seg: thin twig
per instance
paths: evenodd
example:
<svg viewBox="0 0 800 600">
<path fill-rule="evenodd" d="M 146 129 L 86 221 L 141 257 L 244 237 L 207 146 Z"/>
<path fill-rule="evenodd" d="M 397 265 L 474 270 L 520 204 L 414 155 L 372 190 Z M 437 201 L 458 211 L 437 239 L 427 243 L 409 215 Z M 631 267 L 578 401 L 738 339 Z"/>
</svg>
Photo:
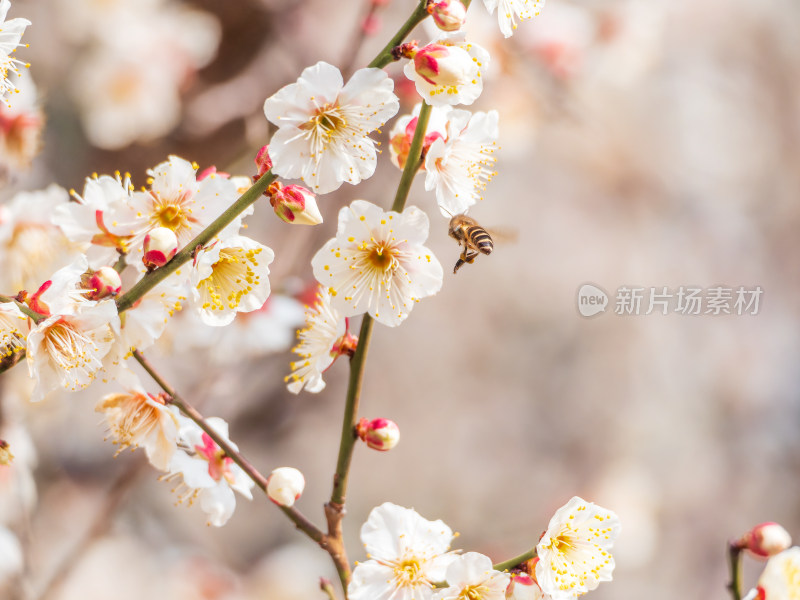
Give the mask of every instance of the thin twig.
<svg viewBox="0 0 800 600">
<path fill-rule="evenodd" d="M 739 540 L 728 542 L 728 562 L 730 574 L 730 581 L 727 586 L 731 594 L 733 600 L 741 600 L 741 559 L 742 547 Z"/>
</svg>

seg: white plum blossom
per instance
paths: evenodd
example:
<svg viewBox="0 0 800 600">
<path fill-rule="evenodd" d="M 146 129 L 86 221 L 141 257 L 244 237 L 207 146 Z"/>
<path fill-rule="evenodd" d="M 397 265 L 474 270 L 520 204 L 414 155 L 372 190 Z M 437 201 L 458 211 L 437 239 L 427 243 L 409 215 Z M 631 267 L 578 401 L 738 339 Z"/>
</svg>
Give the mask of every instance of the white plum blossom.
<svg viewBox="0 0 800 600">
<path fill-rule="evenodd" d="M 323 372 L 329 368 L 340 354 L 343 342 L 347 337 L 348 320 L 332 308 L 330 292 L 321 286 L 317 293 L 317 301 L 311 306 L 307 307 L 305 313 L 306 327 L 298 331 L 299 344 L 292 351 L 301 358 L 290 363 L 292 373 L 285 378 L 288 390 L 293 393 L 298 393 L 304 388 L 311 393 L 317 393 L 323 390 L 326 385 L 322 377 Z"/>
<path fill-rule="evenodd" d="M 126 253 L 131 249 L 129 245 L 133 236 L 128 233 L 133 216 L 127 214 L 129 201 L 133 188 L 129 174 L 125 174 L 124 179 L 118 171 L 113 177 L 106 175 L 87 177 L 82 196 L 72 190 L 72 195 L 76 201 L 57 205 L 51 221 L 60 228 L 69 240 L 80 245 L 88 257 L 89 265 L 93 268 L 112 263 L 119 257 L 117 248 Z"/>
<path fill-rule="evenodd" d="M 458 104 L 471 105 L 480 95 L 483 88 L 483 75 L 489 67 L 490 55 L 486 50 L 477 44 L 466 41 L 462 33 L 447 35 L 417 50 L 413 58 L 404 66 L 404 72 L 407 78 L 414 82 L 417 92 L 427 104 L 434 106 L 454 105 Z"/>
<path fill-rule="evenodd" d="M 510 575 L 494 570 L 491 561 L 487 556 L 474 552 L 468 552 L 459 556 L 447 567 L 446 576 L 447 587 L 434 594 L 433 600 L 505 600 L 505 593 L 511 579 Z"/>
<path fill-rule="evenodd" d="M 758 593 L 755 597 L 761 600 L 794 600 L 800 596 L 800 547 L 795 546 L 769 558 L 767 564 L 758 581 Z"/>
<path fill-rule="evenodd" d="M 620 531 L 620 521 L 613 512 L 586 501 L 576 496 L 556 512 L 536 548 L 538 559 L 535 569 L 536 579 L 542 591 L 556 600 L 568 600 L 594 589 L 603 581 L 610 581 L 615 564 L 613 558 L 609 552 Z"/>
<path fill-rule="evenodd" d="M 73 261 L 79 254 L 77 246 L 69 241 L 50 220 L 57 207 L 68 204 L 69 198 L 67 191 L 53 183 L 46 190 L 17 193 L 8 204 L 0 205 L 0 288 L 5 295 L 25 289 L 32 293 L 56 271 Z"/>
<path fill-rule="evenodd" d="M 368 560 L 358 563 L 353 572 L 347 595 L 350 600 L 432 600 L 435 583 L 443 580 L 448 566 L 456 558 L 448 551 L 454 536 L 452 530 L 440 520 L 428 521 L 413 510 L 386 502 L 372 510 L 367 521 L 361 528 L 361 539 L 367 552 Z"/>
<path fill-rule="evenodd" d="M 517 27 L 517 20 L 527 20 L 539 15 L 541 10 L 545 4 L 545 0 L 484 0 L 485 6 L 491 15 L 496 8 L 501 33 L 507 38 L 513 35 L 514 31 Z"/>
<path fill-rule="evenodd" d="M 147 171 L 150 177 L 148 190 L 134 192 L 128 202 L 127 213 L 115 217 L 125 235 L 130 236 L 133 249 L 126 262 L 143 270 L 142 256 L 144 237 L 153 229 L 161 227 L 173 230 L 182 248 L 240 197 L 238 181 L 221 173 L 205 171 L 197 175 L 198 166 L 176 156 L 170 156 L 168 160 Z M 220 238 L 236 234 L 241 226 L 242 219 L 253 212 L 252 205 L 241 214 L 219 234 Z"/>
<path fill-rule="evenodd" d="M 1 0 L 0 6 L 0 97 L 4 97 L 7 104 L 11 104 L 8 99 L 9 94 L 16 92 L 16 87 L 9 77 L 9 71 L 16 74 L 20 73 L 19 68 L 29 66 L 13 56 L 17 48 L 23 45 L 21 39 L 26 28 L 32 23 L 28 20 L 23 18 L 5 19 L 11 6 L 10 0 Z"/>
<path fill-rule="evenodd" d="M 443 282 L 443 269 L 431 250 L 422 245 L 428 237 L 429 222 L 427 215 L 416 207 L 408 207 L 401 213 L 385 212 L 374 204 L 363 200 L 358 200 L 340 210 L 336 237 L 328 241 L 311 259 L 315 278 L 330 291 L 332 306 L 344 316 L 353 316 L 367 312 L 379 322 L 389 326 L 399 325 L 408 315 L 418 299 L 438 293 Z"/>
<path fill-rule="evenodd" d="M 446 139 L 441 137 L 432 142 L 425 158 L 426 175 L 425 190 L 435 190 L 437 202 L 443 215 L 450 217 L 465 212 L 480 199 L 480 195 L 495 173 L 493 170 L 496 160 L 494 153 L 498 136 L 498 115 L 497 111 L 471 113 L 464 110 L 452 110 L 448 116 Z"/>
<path fill-rule="evenodd" d="M 82 275 L 88 266 L 83 257 L 74 263 L 58 271 L 42 287 L 36 301 L 37 310 L 46 310 L 46 315 L 28 334 L 26 351 L 29 373 L 36 383 L 31 399 L 35 402 L 44 398 L 49 392 L 58 387 L 73 391 L 85 388 L 92 382 L 103 366 L 103 360 L 112 348 L 114 337 L 113 329 L 118 328 L 119 320 L 115 302 L 109 299 L 97 302 L 86 299 L 86 290 L 80 287 Z"/>
<path fill-rule="evenodd" d="M 156 468 L 163 471 L 167 469 L 177 446 L 179 424 L 176 415 L 167 408 L 163 395 L 156 395 L 147 393 L 132 373 L 130 378 L 125 382 L 127 391 L 105 395 L 96 406 L 95 411 L 103 413 L 113 439 L 113 443 L 118 446 L 117 454 L 128 448 L 144 447 L 149 461 Z"/>
<path fill-rule="evenodd" d="M 223 526 L 232 515 L 235 509 L 235 491 L 248 499 L 252 499 L 251 489 L 254 484 L 241 468 L 214 442 L 212 438 L 191 421 L 179 416 L 181 424 L 179 434 L 183 445 L 173 455 L 168 468 L 169 473 L 164 479 L 182 478 L 182 484 L 176 491 L 179 495 L 179 502 L 186 501 L 189 505 L 197 498 L 203 511 L 208 515 L 210 525 Z M 212 417 L 205 420 L 208 426 L 224 439 L 234 450 L 238 450 L 237 446 L 229 440 L 227 423 L 220 418 Z"/>
<path fill-rule="evenodd" d="M 274 260 L 274 252 L 269 248 L 245 236 L 234 236 L 216 242 L 198 254 L 191 277 L 191 281 L 194 304 L 199 312 L 202 321 L 208 325 L 217 326 L 227 325 L 233 321 L 237 312 L 249 312 L 261 309 L 270 294 L 269 271 L 268 265 Z"/>
<path fill-rule="evenodd" d="M 264 110 L 267 119 L 279 128 L 272 138 L 269 147 L 269 154 L 273 162 L 273 172 L 285 178 L 302 178 L 314 193 L 321 194 L 336 190 L 344 181 L 356 185 L 374 174 L 377 161 L 375 142 L 367 136 L 396 114 L 400 104 L 393 92 L 393 82 L 382 69 L 366 68 L 356 71 L 346 85 L 338 68 L 321 61 L 303 71 L 297 82 L 284 87 L 265 101 Z"/>
</svg>

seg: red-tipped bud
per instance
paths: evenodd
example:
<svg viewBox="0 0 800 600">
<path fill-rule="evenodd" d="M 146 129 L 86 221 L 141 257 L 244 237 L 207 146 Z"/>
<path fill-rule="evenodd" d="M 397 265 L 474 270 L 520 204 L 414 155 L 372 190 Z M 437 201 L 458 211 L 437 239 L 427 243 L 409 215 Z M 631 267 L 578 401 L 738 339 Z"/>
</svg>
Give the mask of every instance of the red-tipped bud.
<svg viewBox="0 0 800 600">
<path fill-rule="evenodd" d="M 144 240 L 144 254 L 142 260 L 145 266 L 149 269 L 161 267 L 165 265 L 177 252 L 178 248 L 178 241 L 176 235 L 171 229 L 163 227 L 159 227 L 150 231 L 146 236 Z"/>
<path fill-rule="evenodd" d="M 269 146 L 265 144 L 258 152 L 255 159 L 255 163 L 257 167 L 257 178 L 259 178 L 272 169 L 273 164 L 268 152 Z"/>
<path fill-rule="evenodd" d="M 388 451 L 395 447 L 399 441 L 400 437 L 400 432 L 398 426 L 391 420 L 380 418 L 369 420 L 362 417 L 357 426 L 357 433 L 360 439 L 366 443 L 371 448 L 380 451 Z"/>
<path fill-rule="evenodd" d="M 10 450 L 9 444 L 4 440 L 0 439 L 0 464 L 5 466 L 10 465 L 14 457 Z"/>
<path fill-rule="evenodd" d="M 431 0 L 427 7 L 427 11 L 432 17 L 434 22 L 439 29 L 445 31 L 450 32 L 459 30 L 463 25 L 466 19 L 466 15 L 467 11 L 463 3 L 459 0 Z"/>
<path fill-rule="evenodd" d="M 790 547 L 792 543 L 791 535 L 780 524 L 772 522 L 766 522 L 756 526 L 743 536 L 739 542 L 740 546 L 746 549 L 756 557 L 767 558 L 784 551 Z"/>
<path fill-rule="evenodd" d="M 88 273 L 83 276 L 83 287 L 89 291 L 85 295 L 91 300 L 99 300 L 111 296 L 115 296 L 120 292 L 122 283 L 119 273 L 115 269 L 105 266 L 96 271 Z"/>
<path fill-rule="evenodd" d="M 275 503 L 281 506 L 291 507 L 294 503 L 301 495 L 304 489 L 305 483 L 304 477 L 300 471 L 291 467 L 282 467 L 273 470 L 268 480 L 267 487 L 267 493 L 270 499 Z"/>
<path fill-rule="evenodd" d="M 414 65 L 416 73 L 432 85 L 452 87 L 461 85 L 472 78 L 474 64 L 472 58 L 467 51 L 459 47 L 433 43 L 419 49 L 413 56 Z"/>
<path fill-rule="evenodd" d="M 278 182 L 273 182 L 265 192 L 277 216 L 286 222 L 294 224 L 315 225 L 323 221 L 316 202 L 315 196 L 310 190 L 298 185 L 290 185 L 284 186 Z"/>
</svg>

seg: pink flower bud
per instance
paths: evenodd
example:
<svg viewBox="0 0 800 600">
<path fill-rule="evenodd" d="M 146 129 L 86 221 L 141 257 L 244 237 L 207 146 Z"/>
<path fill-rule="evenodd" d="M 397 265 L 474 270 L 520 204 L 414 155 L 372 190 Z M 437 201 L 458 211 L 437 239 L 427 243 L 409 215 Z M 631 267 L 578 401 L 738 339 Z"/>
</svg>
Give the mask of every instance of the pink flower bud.
<svg viewBox="0 0 800 600">
<path fill-rule="evenodd" d="M 474 63 L 467 51 L 459 47 L 433 43 L 419 49 L 413 57 L 414 65 L 416 73 L 432 85 L 438 86 L 455 87 L 466 84 L 472 79 L 474 70 Z"/>
<path fill-rule="evenodd" d="M 226 179 L 230 178 L 230 174 L 220 171 L 219 172 L 215 166 L 210 166 L 203 170 L 198 173 L 196 177 L 196 181 L 201 181 L 212 175 L 218 176 Z"/>
<path fill-rule="evenodd" d="M 390 450 L 396 446 L 400 438 L 400 434 L 398 426 L 391 420 L 380 418 L 369 420 L 362 417 L 357 426 L 357 433 L 361 440 L 365 442 L 370 448 L 380 451 L 386 451 Z"/>
<path fill-rule="evenodd" d="M 176 235 L 171 229 L 163 227 L 159 227 L 153 229 L 145 236 L 143 262 L 147 268 L 155 268 L 163 266 L 177 253 L 178 247 L 178 241 Z"/>
<path fill-rule="evenodd" d="M 429 3 L 427 7 L 427 11 L 432 17 L 437 27 L 441 30 L 450 32 L 459 30 L 463 25 L 466 19 L 466 9 L 463 3 L 459 0 L 437 0 Z"/>
<path fill-rule="evenodd" d="M 268 152 L 269 146 L 265 145 L 259 150 L 255 159 L 255 163 L 258 169 L 257 178 L 259 178 L 272 169 L 273 164 Z"/>
<path fill-rule="evenodd" d="M 300 496 L 304 490 L 305 482 L 303 475 L 299 470 L 291 467 L 283 467 L 273 470 L 268 480 L 267 487 L 267 493 L 270 499 L 275 503 L 281 506 L 291 507 Z"/>
<path fill-rule="evenodd" d="M 282 186 L 279 182 L 275 182 L 265 191 L 275 212 L 281 219 L 289 223 L 296 224 L 316 225 L 323 221 L 315 200 L 315 196 L 310 190 L 298 185 Z"/>
<path fill-rule="evenodd" d="M 742 537 L 740 544 L 754 555 L 758 557 L 767 558 L 779 553 L 789 548 L 792 543 L 791 535 L 779 524 L 772 522 L 766 522 L 756 526 Z"/>
<path fill-rule="evenodd" d="M 122 283 L 119 273 L 115 269 L 105 266 L 98 270 L 88 274 L 85 278 L 83 286 L 90 291 L 85 295 L 91 300 L 99 300 L 111 296 L 116 296 L 120 291 Z"/>
</svg>

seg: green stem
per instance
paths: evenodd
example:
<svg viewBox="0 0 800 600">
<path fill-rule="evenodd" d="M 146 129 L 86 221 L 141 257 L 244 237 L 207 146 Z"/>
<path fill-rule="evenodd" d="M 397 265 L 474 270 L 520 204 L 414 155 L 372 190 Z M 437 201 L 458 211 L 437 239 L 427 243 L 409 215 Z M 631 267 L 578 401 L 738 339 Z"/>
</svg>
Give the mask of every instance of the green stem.
<svg viewBox="0 0 800 600">
<path fill-rule="evenodd" d="M 431 114 L 431 106 L 423 101 L 421 108 L 413 138 L 391 210 L 397 212 L 402 212 L 404 208 L 413 180 L 422 163 L 421 155 L 428 122 Z"/>
<path fill-rule="evenodd" d="M 504 571 L 509 570 L 537 556 L 536 547 L 518 556 L 503 562 L 495 564 L 493 568 L 498 571 Z"/>
<path fill-rule="evenodd" d="M 728 558 L 730 573 L 730 581 L 727 587 L 731 594 L 733 600 L 741 600 L 741 559 L 742 547 L 738 541 L 728 542 Z"/>
<path fill-rule="evenodd" d="M 122 312 L 129 309 L 150 290 L 187 262 L 192 259 L 197 247 L 201 247 L 207 244 L 247 208 L 259 199 L 270 183 L 277 178 L 270 171 L 265 174 L 225 211 L 181 250 L 165 265 L 147 274 L 129 290 L 116 300 L 118 312 Z"/>
<path fill-rule="evenodd" d="M 170 403 L 178 407 L 182 412 L 199 426 L 248 476 L 262 491 L 266 493 L 268 481 L 241 453 L 233 448 L 228 441 L 209 426 L 201 414 L 192 405 L 182 398 L 178 394 L 158 373 L 142 354 L 138 350 L 133 352 L 133 356 L 151 377 L 170 396 Z M 297 527 L 317 543 L 322 543 L 325 538 L 325 534 L 315 526 L 301 513 L 293 507 L 278 506 L 286 516 L 294 522 Z"/>
<path fill-rule="evenodd" d="M 43 315 L 33 310 L 25 304 L 20 302 L 13 298 L 6 296 L 0 295 L 0 303 L 13 302 L 19 309 L 22 312 L 33 320 L 37 324 L 41 321 L 47 318 L 47 315 Z"/>
<path fill-rule="evenodd" d="M 396 60 L 392 54 L 392 50 L 403 42 L 407 35 L 420 23 L 429 15 L 426 10 L 427 0 L 420 0 L 418 6 L 404 24 L 400 28 L 395 35 L 368 65 L 367 67 L 382 68 Z"/>
<path fill-rule="evenodd" d="M 343 505 L 345 501 L 350 464 L 357 437 L 355 429 L 367 351 L 369 344 L 374 320 L 366 313 L 362 321 L 357 347 L 350 363 L 350 373 L 343 420 L 340 444 L 331 502 L 336 505 Z"/>
</svg>

